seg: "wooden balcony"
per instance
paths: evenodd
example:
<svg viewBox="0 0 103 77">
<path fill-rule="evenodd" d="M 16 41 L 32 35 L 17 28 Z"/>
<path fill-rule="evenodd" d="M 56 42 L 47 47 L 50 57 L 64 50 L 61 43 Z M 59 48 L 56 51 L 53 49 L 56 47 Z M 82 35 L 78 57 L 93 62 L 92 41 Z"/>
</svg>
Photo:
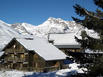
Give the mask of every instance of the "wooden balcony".
<svg viewBox="0 0 103 77">
<path fill-rule="evenodd" d="M 11 49 L 6 49 L 6 54 L 15 53 L 25 53 L 25 51 L 23 50 Z"/>
<path fill-rule="evenodd" d="M 16 63 L 19 62 L 27 62 L 28 60 L 27 59 L 15 58 L 5 58 L 5 61 L 10 62 Z"/>
</svg>

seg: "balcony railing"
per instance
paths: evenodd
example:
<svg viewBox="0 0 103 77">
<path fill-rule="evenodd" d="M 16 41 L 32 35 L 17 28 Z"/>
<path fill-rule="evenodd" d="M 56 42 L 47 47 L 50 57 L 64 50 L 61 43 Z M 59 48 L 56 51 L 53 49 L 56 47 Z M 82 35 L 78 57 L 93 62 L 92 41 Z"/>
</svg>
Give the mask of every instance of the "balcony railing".
<svg viewBox="0 0 103 77">
<path fill-rule="evenodd" d="M 20 50 L 19 48 L 19 50 L 15 49 L 6 49 L 6 53 L 24 53 L 25 51 L 24 50 Z"/>
<path fill-rule="evenodd" d="M 17 63 L 18 62 L 27 62 L 28 60 L 24 58 L 25 59 L 17 58 L 5 58 L 5 61 L 13 62 Z"/>
</svg>

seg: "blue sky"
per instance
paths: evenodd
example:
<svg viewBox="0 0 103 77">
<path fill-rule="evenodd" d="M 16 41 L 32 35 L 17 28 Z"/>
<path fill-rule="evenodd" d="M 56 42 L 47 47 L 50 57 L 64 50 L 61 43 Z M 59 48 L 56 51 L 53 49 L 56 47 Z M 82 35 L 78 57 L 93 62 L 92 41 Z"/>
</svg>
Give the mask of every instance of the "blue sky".
<svg viewBox="0 0 103 77">
<path fill-rule="evenodd" d="M 95 5 L 94 5 L 92 0 L 0 0 L 0 20 L 2 20 L 10 24 L 16 23 L 19 22 L 17 23 L 26 22 L 34 25 L 38 25 L 41 24 L 50 17 L 61 18 L 65 20 L 70 20 L 70 21 L 72 20 L 71 16 L 78 17 L 75 13 L 74 8 L 73 10 L 73 5 L 77 4 L 76 3 L 81 5 L 81 6 L 85 7 L 90 10 L 94 10 Z"/>
</svg>

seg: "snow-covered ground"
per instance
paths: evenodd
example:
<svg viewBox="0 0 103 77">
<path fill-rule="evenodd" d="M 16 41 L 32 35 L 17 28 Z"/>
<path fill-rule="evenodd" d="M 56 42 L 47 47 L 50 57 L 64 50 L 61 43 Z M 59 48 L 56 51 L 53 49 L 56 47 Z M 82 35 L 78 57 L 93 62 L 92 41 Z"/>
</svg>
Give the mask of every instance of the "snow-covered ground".
<svg viewBox="0 0 103 77">
<path fill-rule="evenodd" d="M 85 73 L 83 72 L 88 70 L 85 68 L 79 68 L 77 67 L 81 65 L 80 64 L 72 63 L 73 64 L 69 64 L 69 68 L 56 71 L 52 72 L 42 73 L 44 72 L 27 72 L 14 70 L 10 71 L 0 71 L 0 77 L 63 77 L 73 75 L 79 73 Z"/>
</svg>

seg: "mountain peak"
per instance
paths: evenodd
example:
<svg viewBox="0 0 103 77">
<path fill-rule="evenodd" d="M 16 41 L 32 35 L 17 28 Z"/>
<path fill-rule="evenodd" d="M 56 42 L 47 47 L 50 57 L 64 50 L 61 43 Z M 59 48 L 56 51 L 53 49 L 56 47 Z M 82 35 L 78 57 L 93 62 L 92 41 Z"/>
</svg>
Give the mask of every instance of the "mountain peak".
<svg viewBox="0 0 103 77">
<path fill-rule="evenodd" d="M 60 18 L 59 18 L 50 17 L 43 23 L 44 25 L 49 24 L 58 24 L 66 22 L 62 19 Z"/>
<path fill-rule="evenodd" d="M 65 21 L 63 19 L 59 18 L 49 17 L 47 21 Z"/>
</svg>

